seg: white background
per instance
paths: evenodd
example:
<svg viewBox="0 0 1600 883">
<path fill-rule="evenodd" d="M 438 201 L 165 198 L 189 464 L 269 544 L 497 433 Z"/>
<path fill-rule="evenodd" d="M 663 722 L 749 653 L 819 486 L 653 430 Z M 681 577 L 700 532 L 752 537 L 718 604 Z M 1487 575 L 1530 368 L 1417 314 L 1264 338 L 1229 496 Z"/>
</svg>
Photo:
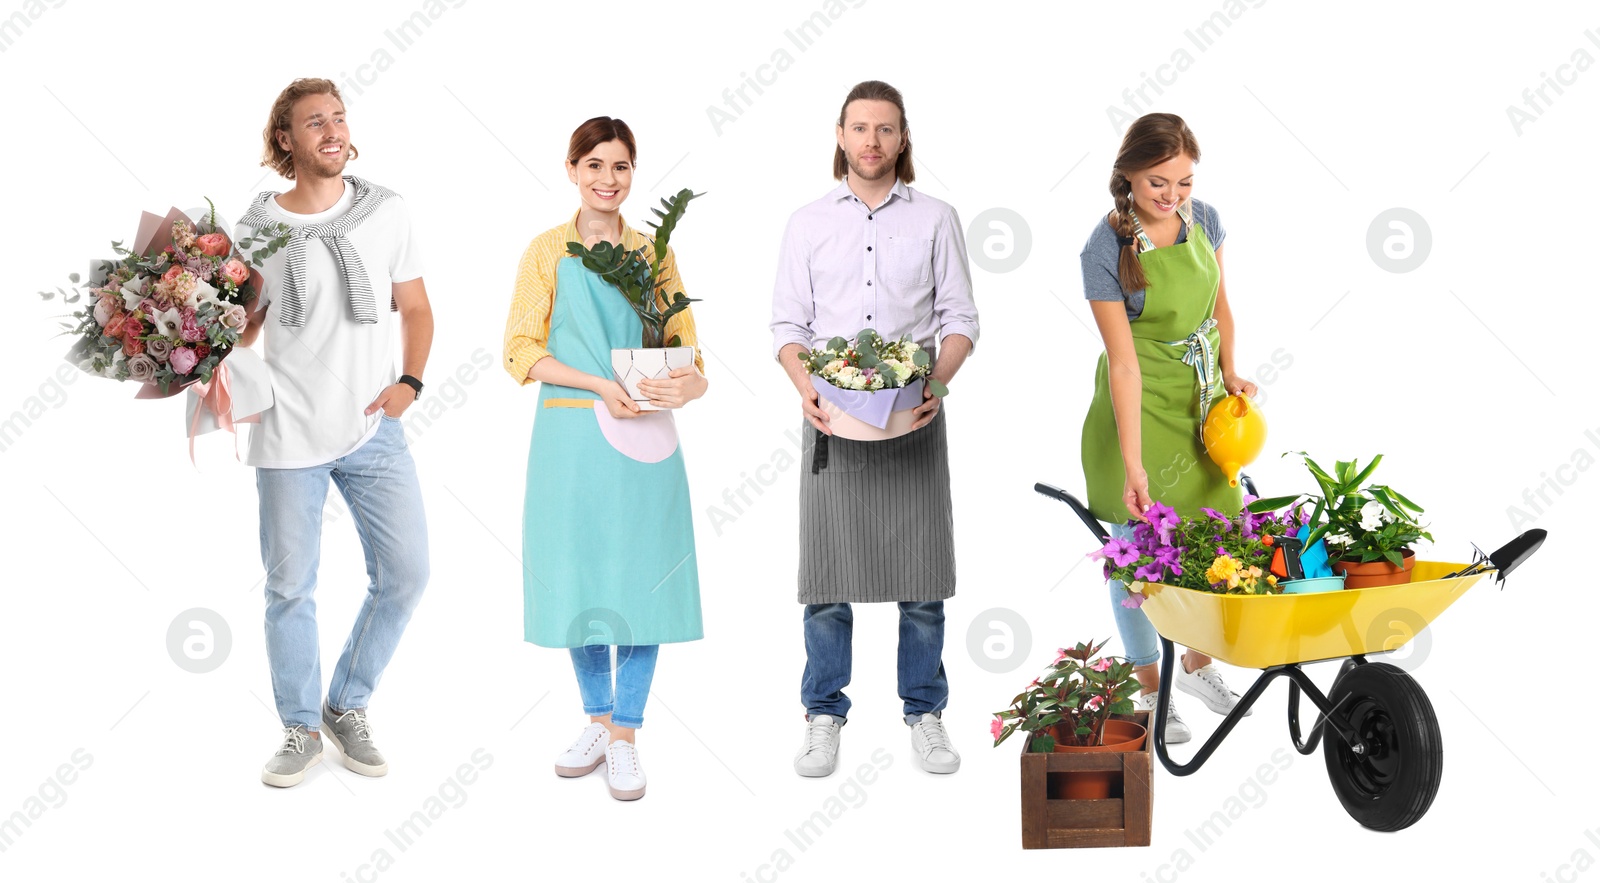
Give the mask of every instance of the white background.
<svg viewBox="0 0 1600 883">
<path fill-rule="evenodd" d="M 1597 880 L 1572 862 L 1600 856 L 1589 740 L 1596 722 L 1582 647 L 1593 623 L 1593 510 L 1600 442 L 1593 377 L 1596 110 L 1600 71 L 1563 68 L 1580 48 L 1600 59 L 1600 20 L 1586 4 L 1242 4 L 1209 49 L 1185 36 L 1226 4 L 845 4 L 805 51 L 785 36 L 823 3 L 739 4 L 447 4 L 406 50 L 385 35 L 425 4 L 2 4 L 27 20 L 2 41 L 6 272 L 12 305 L 0 416 L 22 412 L 2 450 L 7 573 L 0 605 L 0 661 L 6 674 L 0 817 L 44 792 L 50 807 L 0 853 L 4 880 L 89 879 L 151 866 L 176 879 L 410 880 L 495 877 L 753 880 L 1084 876 L 1123 880 L 1349 879 L 1353 876 Z M 1082 297 L 1077 252 L 1110 201 L 1104 185 L 1122 130 L 1107 114 L 1148 76 L 1166 79 L 1152 107 L 1184 115 L 1203 145 L 1194 194 L 1220 208 L 1239 368 L 1259 381 L 1272 439 L 1252 473 L 1267 494 L 1312 488 L 1288 449 L 1329 460 L 1385 454 L 1377 476 L 1425 505 L 1437 541 L 1430 557 L 1456 561 L 1537 524 L 1553 537 L 1501 593 L 1481 582 L 1403 654 L 1432 699 L 1446 741 L 1446 777 L 1430 814 L 1401 834 L 1364 831 L 1337 804 L 1320 758 L 1288 749 L 1280 681 L 1198 775 L 1158 775 L 1152 848 L 1066 852 L 1020 850 L 1017 741 L 991 748 L 987 721 L 1066 643 L 1116 634 L 1086 530 L 1030 486 L 1041 479 L 1081 492 L 1078 438 L 1100 345 Z M 139 213 L 214 200 L 233 219 L 257 191 L 286 187 L 257 166 L 268 105 L 292 77 L 345 81 L 359 174 L 403 193 L 420 228 L 437 328 L 427 379 L 436 420 L 408 419 L 430 527 L 433 581 L 370 710 L 391 774 L 372 781 L 328 762 L 287 792 L 262 786 L 257 773 L 279 740 L 261 637 L 262 596 L 254 482 L 223 435 L 200 439 L 197 470 L 187 462 L 178 401 L 133 401 L 134 388 L 57 370 L 67 341 L 51 336 L 59 304 L 35 296 L 133 232 Z M 990 207 L 1021 214 L 1033 246 L 1001 273 L 972 268 L 983 334 L 948 403 L 960 584 L 947 609 L 948 725 L 965 760 L 959 774 L 935 778 L 914 768 L 894 684 L 893 606 L 858 606 L 853 710 L 835 777 L 804 781 L 790 767 L 802 731 L 800 607 L 795 603 L 797 466 L 775 471 L 730 523 L 709 511 L 763 465 L 793 457 L 794 392 L 770 358 L 770 294 L 779 237 L 789 212 L 829 190 L 834 116 L 851 84 L 886 79 L 905 93 L 921 190 L 954 204 L 965 224 Z M 650 794 L 635 805 L 612 801 L 601 777 L 559 781 L 550 764 L 584 724 L 567 655 L 521 641 L 520 524 L 534 388 L 519 389 L 496 365 L 516 263 L 528 240 L 576 208 L 561 162 L 571 129 L 599 113 L 629 121 L 641 148 L 629 219 L 682 186 L 701 191 L 674 240 L 708 355 L 709 395 L 679 416 L 693 492 L 707 639 L 664 648 L 640 743 Z M 328 506 L 319 595 L 326 673 L 366 588 L 358 541 L 341 502 Z M 215 671 L 194 675 L 173 663 L 165 636 L 180 612 L 199 606 L 227 621 L 232 649 Z M 1431 254 L 1411 273 L 1390 272 L 1368 252 L 1368 225 L 1393 206 L 1419 212 L 1431 232 Z M 385 838 L 481 750 L 493 760 L 408 850 Z M 706 111 L 782 49 L 790 63 L 718 132 Z M 843 790 L 850 808 L 806 851 L 784 836 Z M 1557 71 L 1570 82 L 1517 131 L 1506 111 Z M 1245 812 L 1207 849 L 1185 836 L 1243 791 Z M 92 761 L 61 791 L 45 782 L 80 748 Z M 1028 626 L 986 653 L 968 642 L 1018 618 Z M 880 748 L 889 768 L 861 789 L 847 781 Z M 1260 791 L 1251 777 L 1277 752 L 1294 762 Z M 1221 718 L 1179 699 L 1198 740 Z M 1280 349 L 1293 363 L 1269 382 L 1255 370 Z M 1006 244 L 976 230 L 972 252 Z M 1241 693 L 1252 673 L 1226 670 Z"/>
</svg>

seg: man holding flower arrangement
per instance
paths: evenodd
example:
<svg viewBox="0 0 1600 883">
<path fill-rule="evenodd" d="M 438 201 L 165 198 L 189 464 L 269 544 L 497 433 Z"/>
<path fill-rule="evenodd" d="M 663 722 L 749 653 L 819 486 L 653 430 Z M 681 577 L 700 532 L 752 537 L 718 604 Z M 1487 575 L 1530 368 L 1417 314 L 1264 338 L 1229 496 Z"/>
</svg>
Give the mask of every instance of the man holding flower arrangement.
<svg viewBox="0 0 1600 883">
<path fill-rule="evenodd" d="M 834 177 L 844 183 L 792 214 L 781 246 L 771 322 L 776 357 L 797 389 L 809 429 L 801 479 L 799 597 L 803 609 L 807 660 L 800 690 L 808 727 L 794 767 L 801 776 L 827 776 L 836 769 L 840 732 L 851 703 L 843 691 L 851 676 L 852 602 L 899 602 L 898 685 L 917 763 L 928 772 L 952 773 L 960 761 L 939 718 L 949 695 L 942 659 L 945 599 L 954 594 L 955 566 L 945 424 L 940 395 L 972 349 L 979 331 L 961 225 L 952 206 L 907 187 L 914 177 L 909 136 L 901 93 L 884 82 L 866 81 L 850 90 L 837 121 Z M 886 431 L 850 439 L 835 434 L 833 424 L 855 419 L 834 404 L 834 387 L 882 398 Z M 853 522 L 876 525 L 873 540 L 848 527 Z M 903 385 L 915 373 L 927 375 L 916 389 Z"/>
<path fill-rule="evenodd" d="M 407 206 L 393 191 L 341 173 L 355 155 L 338 87 L 326 79 L 297 79 L 277 97 L 264 132 L 264 164 L 295 184 L 287 193 L 258 195 L 237 226 L 241 245 L 285 224 L 293 231 L 286 248 L 262 251 L 264 288 L 239 343 L 248 346 L 265 327 L 264 360 L 272 372 L 274 401 L 251 434 L 247 462 L 257 468 L 262 558 L 266 571 L 266 642 L 276 708 L 284 727 L 282 744 L 261 772 L 264 783 L 284 788 L 299 783 L 323 755 L 323 731 L 333 734 L 348 769 L 369 777 L 386 775 L 387 763 L 374 745 L 366 707 L 429 580 L 428 541 L 420 489 L 400 418 L 420 393 L 434 326 Z M 330 481 L 338 487 L 354 516 L 370 579 L 367 594 L 323 698 L 314 593 L 320 554 L 321 516 Z M 396 379 L 390 312 L 399 313 L 404 373 Z"/>
</svg>

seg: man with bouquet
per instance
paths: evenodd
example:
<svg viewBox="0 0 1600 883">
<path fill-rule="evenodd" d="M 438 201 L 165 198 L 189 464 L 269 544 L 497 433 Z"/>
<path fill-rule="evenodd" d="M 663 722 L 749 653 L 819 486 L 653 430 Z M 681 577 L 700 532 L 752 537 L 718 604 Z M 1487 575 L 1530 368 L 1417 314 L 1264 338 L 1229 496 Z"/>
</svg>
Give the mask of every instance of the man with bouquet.
<svg viewBox="0 0 1600 883">
<path fill-rule="evenodd" d="M 284 728 L 281 746 L 262 769 L 264 783 L 282 788 L 297 784 L 322 756 L 324 734 L 332 734 L 348 769 L 372 777 L 388 772 L 366 718 L 367 703 L 394 651 L 429 578 L 428 542 L 419 484 L 399 417 L 418 395 L 434 328 L 417 245 L 405 204 L 393 191 L 342 172 L 356 155 L 339 91 L 329 79 L 297 79 L 277 97 L 264 132 L 264 164 L 295 184 L 284 194 L 262 193 L 254 200 L 235 231 L 242 244 L 281 223 L 294 231 L 286 246 L 270 254 L 262 269 L 263 289 L 240 343 L 248 346 L 265 327 L 264 359 L 273 377 L 274 402 L 251 434 L 247 462 L 257 468 L 262 558 L 266 571 L 266 642 L 276 708 Z M 330 482 L 340 490 L 354 517 L 370 579 L 366 596 L 323 698 L 314 593 L 320 555 L 321 515 Z M 403 374 L 396 379 L 390 311 L 399 313 Z"/>
<path fill-rule="evenodd" d="M 803 604 L 807 662 L 801 687 L 808 728 L 794 767 L 801 776 L 828 776 L 836 768 L 840 734 L 851 702 L 843 691 L 851 675 L 852 602 L 899 602 L 898 686 L 917 764 L 928 772 L 952 773 L 960 760 L 940 720 L 949 692 L 943 664 L 944 600 L 954 594 L 953 526 L 944 416 L 934 389 L 949 383 L 973 347 L 979 333 L 961 225 L 952 206 L 907 187 L 914 177 L 903 99 L 897 89 L 877 80 L 856 85 L 847 96 L 836 127 L 835 190 L 792 214 L 781 246 L 771 322 L 776 356 L 800 394 L 804 416 L 810 426 L 801 478 L 799 600 Z M 934 356 L 931 377 L 908 433 L 876 441 L 835 438 L 807 366 L 813 344 L 871 328 L 886 342 L 906 336 Z"/>
</svg>

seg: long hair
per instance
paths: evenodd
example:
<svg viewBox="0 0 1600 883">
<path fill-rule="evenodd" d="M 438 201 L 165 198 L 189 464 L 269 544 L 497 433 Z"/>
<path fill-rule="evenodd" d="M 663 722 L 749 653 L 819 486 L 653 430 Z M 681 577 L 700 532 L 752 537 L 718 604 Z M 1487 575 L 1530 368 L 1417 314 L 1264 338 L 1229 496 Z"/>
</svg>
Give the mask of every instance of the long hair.
<svg viewBox="0 0 1600 883">
<path fill-rule="evenodd" d="M 1139 225 L 1133 211 L 1130 175 L 1160 164 L 1181 154 L 1187 155 L 1197 163 L 1200 159 L 1200 149 L 1193 133 L 1179 116 L 1166 113 L 1151 113 L 1140 117 L 1126 131 L 1111 174 L 1109 189 L 1115 202 L 1114 227 L 1119 237 L 1126 239 L 1133 238 Z M 1123 290 L 1130 293 L 1145 288 L 1148 281 L 1137 258 L 1137 241 L 1122 248 L 1119 257 L 1119 280 Z"/>
<path fill-rule="evenodd" d="M 275 137 L 279 131 L 289 131 L 292 126 L 291 112 L 295 102 L 308 95 L 330 94 L 343 104 L 339 90 L 332 80 L 320 78 L 297 78 L 278 95 L 271 108 L 268 121 L 263 131 L 264 150 L 261 165 L 270 168 L 285 179 L 294 180 L 295 176 L 291 151 L 283 148 Z M 348 146 L 350 159 L 355 159 L 359 154 L 352 141 Z"/>
<path fill-rule="evenodd" d="M 870 80 L 859 83 L 850 91 L 841 107 L 837 125 L 843 127 L 845 120 L 846 111 L 851 102 L 858 100 L 883 100 L 894 104 L 900 113 L 900 127 L 902 134 L 907 133 L 908 125 L 903 98 L 897 89 L 882 81 Z M 896 161 L 895 172 L 899 180 L 908 184 L 914 181 L 915 174 L 912 159 L 912 144 L 907 134 L 904 147 Z M 848 161 L 843 149 L 836 145 L 833 167 L 834 180 L 842 180 L 848 171 Z"/>
</svg>

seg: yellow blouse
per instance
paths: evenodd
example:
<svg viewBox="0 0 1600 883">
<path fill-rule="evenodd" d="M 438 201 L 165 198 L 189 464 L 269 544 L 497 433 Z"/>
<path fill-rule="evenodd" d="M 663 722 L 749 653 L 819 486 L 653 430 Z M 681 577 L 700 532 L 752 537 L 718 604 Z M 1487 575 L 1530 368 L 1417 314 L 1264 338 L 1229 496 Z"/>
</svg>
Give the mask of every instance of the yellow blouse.
<svg viewBox="0 0 1600 883">
<path fill-rule="evenodd" d="M 521 257 L 504 337 L 504 365 L 509 374 L 522 385 L 532 382 L 528 375 L 535 362 L 549 355 L 548 342 L 557 266 L 567 254 L 567 242 L 582 241 L 576 230 L 577 211 L 570 220 L 535 237 Z M 691 309 L 684 309 L 666 322 L 664 338 L 668 341 L 678 334 L 682 344 L 696 346 L 695 363 L 703 375 L 704 368 Z M 622 245 L 629 250 L 645 247 L 647 260 L 653 256 L 650 240 L 623 221 Z M 670 280 L 669 287 L 685 291 L 670 245 L 661 268 L 662 274 Z"/>
</svg>

